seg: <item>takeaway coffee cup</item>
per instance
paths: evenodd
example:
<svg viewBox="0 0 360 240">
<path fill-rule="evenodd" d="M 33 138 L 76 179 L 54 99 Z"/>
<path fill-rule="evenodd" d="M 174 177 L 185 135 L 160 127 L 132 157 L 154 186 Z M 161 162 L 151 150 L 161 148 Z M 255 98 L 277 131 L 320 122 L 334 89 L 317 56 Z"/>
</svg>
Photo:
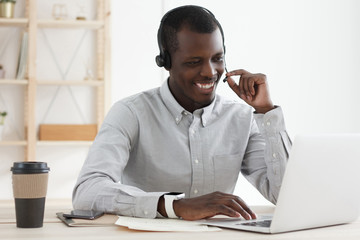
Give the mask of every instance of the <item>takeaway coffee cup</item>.
<svg viewBox="0 0 360 240">
<path fill-rule="evenodd" d="M 49 169 L 46 162 L 15 162 L 11 169 L 12 173 L 13 193 L 15 200 L 16 219 L 17 227 L 22 228 L 38 228 L 43 226 L 44 211 L 47 188 Z"/>
</svg>

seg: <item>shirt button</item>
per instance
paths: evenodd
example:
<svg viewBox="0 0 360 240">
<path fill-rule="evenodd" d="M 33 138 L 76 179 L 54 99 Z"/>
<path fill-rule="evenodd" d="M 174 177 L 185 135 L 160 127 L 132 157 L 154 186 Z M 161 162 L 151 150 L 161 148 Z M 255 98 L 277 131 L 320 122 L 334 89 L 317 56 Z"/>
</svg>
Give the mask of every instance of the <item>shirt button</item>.
<svg viewBox="0 0 360 240">
<path fill-rule="evenodd" d="M 194 191 L 194 194 L 197 194 L 198 192 L 198 190 L 196 188 Z"/>
<path fill-rule="evenodd" d="M 278 156 L 276 155 L 278 154 L 274 153 L 272 154 L 273 158 L 276 158 Z"/>
<path fill-rule="evenodd" d="M 266 124 L 268 125 L 266 126 L 270 126 L 272 124 L 268 121 Z"/>
<path fill-rule="evenodd" d="M 200 162 L 198 161 L 200 160 L 196 159 L 193 161 L 197 164 Z"/>
<path fill-rule="evenodd" d="M 191 134 L 195 134 L 195 130 L 191 130 Z"/>
<path fill-rule="evenodd" d="M 144 213 L 146 215 L 148 215 L 148 211 L 145 210 Z"/>
</svg>

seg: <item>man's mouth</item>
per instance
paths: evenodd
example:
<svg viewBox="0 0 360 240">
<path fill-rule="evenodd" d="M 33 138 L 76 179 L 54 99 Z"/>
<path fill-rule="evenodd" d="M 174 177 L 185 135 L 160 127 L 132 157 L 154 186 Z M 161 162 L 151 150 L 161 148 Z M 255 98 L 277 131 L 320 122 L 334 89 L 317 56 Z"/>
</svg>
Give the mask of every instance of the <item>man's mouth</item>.
<svg viewBox="0 0 360 240">
<path fill-rule="evenodd" d="M 209 83 L 196 83 L 196 87 L 197 86 L 202 89 L 208 89 L 212 88 L 215 84 L 215 82 L 211 82 Z"/>
</svg>

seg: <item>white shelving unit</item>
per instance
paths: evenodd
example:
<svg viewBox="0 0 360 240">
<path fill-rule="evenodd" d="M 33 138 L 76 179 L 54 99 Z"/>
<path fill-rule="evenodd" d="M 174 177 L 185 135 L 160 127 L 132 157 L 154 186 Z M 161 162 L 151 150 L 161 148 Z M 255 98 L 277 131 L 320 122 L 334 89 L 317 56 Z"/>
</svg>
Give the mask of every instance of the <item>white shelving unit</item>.
<svg viewBox="0 0 360 240">
<path fill-rule="evenodd" d="M 103 27 L 104 27 L 105 22 L 100 20 L 98 21 L 94 21 L 86 20 L 88 21 L 76 20 L 60 20 L 62 21 L 56 20 L 39 20 L 38 23 L 38 27 L 43 28 L 75 28 L 94 29 L 99 29 Z"/>
<path fill-rule="evenodd" d="M 93 141 L 38 141 L 37 144 L 37 146 L 80 146 L 91 146 L 92 142 Z"/>
<path fill-rule="evenodd" d="M 24 80 L 10 79 L 1 79 L 0 81 L 0 85 L 26 85 L 28 84 L 28 80 Z"/>
<path fill-rule="evenodd" d="M 0 26 L 13 27 L 27 27 L 29 22 L 30 21 L 26 18 L 13 18 L 9 19 L 5 18 L 0 18 Z"/>
<path fill-rule="evenodd" d="M 0 146 L 26 146 L 27 144 L 27 142 L 25 141 L 0 141 Z"/>
<path fill-rule="evenodd" d="M 96 99 L 95 103 L 96 113 L 96 123 L 99 129 L 105 114 L 110 105 L 110 14 L 110 0 L 96 0 L 96 20 L 63 20 L 41 19 L 37 18 L 38 5 L 37 0 L 26 0 L 26 11 L 24 18 L 16 18 L 10 19 L 0 18 L 0 27 L 19 27 L 28 32 L 29 39 L 28 42 L 28 51 L 27 74 L 25 79 L 0 79 L 0 87 L 7 85 L 21 86 L 25 87 L 24 95 L 24 115 L 25 139 L 20 141 L 0 141 L 0 146 L 21 146 L 25 147 L 25 161 L 36 160 L 36 148 L 39 146 L 90 146 L 92 141 L 39 141 L 37 137 L 36 114 L 36 103 L 37 91 L 41 91 L 37 86 L 71 86 L 96 87 Z M 96 65 L 97 79 L 93 80 L 78 80 L 76 79 L 63 81 L 50 79 L 46 80 L 41 80 L 37 79 L 36 65 L 37 47 L 37 38 L 38 30 L 42 28 L 63 29 L 88 29 L 96 31 L 96 48 L 88 51 L 94 51 L 96 58 Z"/>
<path fill-rule="evenodd" d="M 104 85 L 104 81 L 88 80 L 89 81 L 69 80 L 64 81 L 60 80 L 43 80 L 41 81 L 37 81 L 37 84 L 40 85 L 63 85 L 82 86 L 102 86 Z"/>
</svg>

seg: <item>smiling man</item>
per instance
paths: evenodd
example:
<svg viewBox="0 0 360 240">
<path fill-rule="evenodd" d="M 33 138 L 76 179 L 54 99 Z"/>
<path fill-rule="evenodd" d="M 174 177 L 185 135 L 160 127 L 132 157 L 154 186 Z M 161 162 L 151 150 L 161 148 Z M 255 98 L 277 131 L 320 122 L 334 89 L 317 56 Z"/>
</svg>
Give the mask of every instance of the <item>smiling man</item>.
<svg viewBox="0 0 360 240">
<path fill-rule="evenodd" d="M 191 112 L 208 105 L 215 99 L 215 90 L 219 80 L 224 71 L 224 51 L 220 29 L 216 29 L 211 33 L 198 33 L 193 31 L 185 25 L 182 30 L 177 33 L 177 37 L 179 44 L 177 51 L 171 50 L 171 57 L 172 66 L 169 70 L 170 74 L 169 85 L 171 91 L 178 103 L 187 110 Z"/>
<path fill-rule="evenodd" d="M 153 218 L 159 215 L 172 218 L 180 217 L 184 219 L 193 220 L 205 218 L 220 214 L 249 219 L 257 217 L 240 197 L 232 194 L 240 173 L 270 201 L 275 203 L 279 192 L 291 142 L 286 132 L 281 108 L 273 105 L 269 93 L 266 76 L 262 74 L 253 74 L 241 69 L 232 71 L 226 74 L 228 84 L 235 93 L 249 105 L 229 100 L 216 94 L 216 88 L 225 70 L 225 51 L 223 29 L 211 12 L 199 6 L 184 6 L 169 11 L 162 19 L 158 33 L 160 53 L 156 58 L 157 65 L 166 68 L 169 72 L 169 78 L 162 86 L 124 99 L 116 103 L 109 112 L 90 150 L 75 187 L 73 195 L 73 204 L 75 209 L 94 209 L 122 215 Z M 241 76 L 238 84 L 232 77 Z"/>
</svg>

